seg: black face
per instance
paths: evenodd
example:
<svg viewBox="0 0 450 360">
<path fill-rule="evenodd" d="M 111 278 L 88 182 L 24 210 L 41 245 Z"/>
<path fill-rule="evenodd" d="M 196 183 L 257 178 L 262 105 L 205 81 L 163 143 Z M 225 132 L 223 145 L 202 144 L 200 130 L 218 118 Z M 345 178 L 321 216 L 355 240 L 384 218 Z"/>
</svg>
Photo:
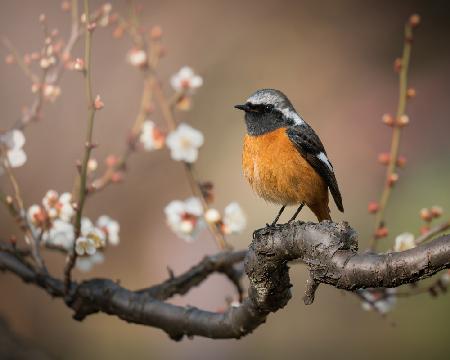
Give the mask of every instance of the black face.
<svg viewBox="0 0 450 360">
<path fill-rule="evenodd" d="M 248 134 L 254 136 L 262 135 L 282 127 L 292 125 L 289 120 L 287 120 L 279 110 L 275 108 L 273 104 L 253 104 L 249 102 L 243 105 L 236 105 L 235 108 L 245 111 L 245 118 Z"/>
</svg>

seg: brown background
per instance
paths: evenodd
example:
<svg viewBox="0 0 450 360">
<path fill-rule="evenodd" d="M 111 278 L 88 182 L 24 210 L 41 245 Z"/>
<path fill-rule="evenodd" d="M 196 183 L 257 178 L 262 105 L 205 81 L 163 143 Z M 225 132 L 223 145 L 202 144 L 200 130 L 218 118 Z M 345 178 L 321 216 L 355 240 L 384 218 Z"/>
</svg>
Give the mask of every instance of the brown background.
<svg viewBox="0 0 450 360">
<path fill-rule="evenodd" d="M 420 225 L 418 212 L 421 207 L 439 204 L 450 210 L 449 130 L 450 94 L 449 2 L 441 1 L 146 1 L 142 14 L 145 25 L 162 25 L 168 53 L 161 67 L 161 76 L 166 79 L 182 65 L 190 65 L 204 77 L 205 84 L 195 97 L 193 110 L 178 117 L 202 131 L 207 136 L 198 161 L 198 174 L 215 182 L 217 192 L 216 205 L 221 210 L 229 201 L 238 200 L 248 214 L 249 226 L 244 234 L 230 239 L 238 249 L 248 245 L 252 230 L 261 226 L 275 214 L 276 208 L 257 198 L 245 183 L 240 170 L 240 153 L 244 126 L 242 116 L 232 108 L 259 87 L 275 87 L 287 93 L 297 109 L 320 135 L 335 166 L 343 195 L 346 212 L 340 215 L 333 206 L 333 219 L 346 219 L 359 231 L 361 247 L 367 246 L 372 220 L 365 212 L 368 201 L 378 197 L 384 170 L 376 162 L 377 152 L 388 150 L 390 131 L 380 123 L 382 113 L 395 111 L 397 96 L 397 79 L 392 70 L 392 61 L 401 51 L 403 22 L 412 12 L 419 12 L 423 19 L 413 48 L 411 83 L 419 92 L 409 109 L 411 124 L 404 133 L 401 149 L 409 161 L 392 199 L 388 213 L 392 235 L 408 230 L 416 232 Z M 270 316 L 267 323 L 242 340 L 215 341 L 198 338 L 175 343 L 159 330 L 128 324 L 104 315 L 93 316 L 81 323 L 70 320 L 71 313 L 61 302 L 5 273 L 0 275 L 0 313 L 6 316 L 18 333 L 60 358 L 184 358 L 189 359 L 268 358 L 392 358 L 445 357 L 449 355 L 449 296 L 434 299 L 424 296 L 399 301 L 397 309 L 385 319 L 375 314 L 362 311 L 356 298 L 325 286 L 320 288 L 315 304 L 306 308 L 301 301 L 305 280 L 304 269 L 296 265 L 292 270 L 293 299 L 284 310 Z M 183 199 L 190 195 L 181 165 L 170 160 L 168 151 L 140 153 L 132 158 L 126 182 L 101 193 L 87 203 L 87 213 L 94 218 L 104 213 L 120 220 L 122 243 L 108 253 L 106 262 L 88 275 L 118 279 L 128 288 L 139 288 L 165 279 L 167 264 L 178 274 L 216 248 L 206 232 L 194 244 L 187 244 L 173 235 L 164 224 L 163 206 L 173 199 Z M 82 79 L 78 73 L 66 73 L 62 82 L 63 96 L 53 105 L 45 107 L 45 120 L 28 128 L 26 150 L 30 162 L 16 171 L 28 205 L 38 202 L 49 188 L 64 192 L 71 189 L 75 172 L 73 164 L 80 157 L 86 123 L 86 114 Z M 123 149 L 125 136 L 138 108 L 141 86 L 140 73 L 125 63 L 125 55 L 131 44 L 126 40 L 113 40 L 109 29 L 95 32 L 93 56 L 93 81 L 95 93 L 100 93 L 107 106 L 97 116 L 94 138 L 101 145 L 94 155 L 98 160 Z M 44 11 L 51 24 L 68 33 L 69 15 L 60 13 L 58 1 L 1 1 L 0 34 L 7 35 L 21 51 L 30 51 L 39 49 L 42 38 L 37 18 Z M 28 83 L 16 67 L 1 65 L 1 128 L 8 128 L 19 115 L 21 107 L 32 99 Z M 232 287 L 219 276 L 215 276 L 176 303 L 214 309 L 223 306 L 225 297 L 232 294 Z M 18 231 L 2 208 L 0 214 L 1 235 L 5 237 Z M 62 258 L 50 255 L 51 270 L 61 274 Z M 125 11 L 125 3 L 112 1 L 113 7 Z M 308 211 L 303 211 L 303 219 L 313 219 Z M 83 51 L 80 44 L 74 51 L 79 57 Z M 392 244 L 392 236 L 384 242 L 386 248 Z M 161 121 L 157 113 L 152 119 Z"/>
</svg>

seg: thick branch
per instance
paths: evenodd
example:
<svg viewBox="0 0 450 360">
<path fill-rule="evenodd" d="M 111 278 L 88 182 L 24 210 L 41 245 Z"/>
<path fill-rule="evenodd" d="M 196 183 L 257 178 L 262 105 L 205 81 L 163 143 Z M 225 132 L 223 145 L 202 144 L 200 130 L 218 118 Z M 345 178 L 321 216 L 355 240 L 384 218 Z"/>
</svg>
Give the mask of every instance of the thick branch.
<svg viewBox="0 0 450 360">
<path fill-rule="evenodd" d="M 309 268 L 312 284 L 307 289 L 307 301 L 312 302 L 317 285 L 323 283 L 351 291 L 362 288 L 393 287 L 418 281 L 450 266 L 450 235 L 446 235 L 407 251 L 396 253 L 377 254 L 371 253 L 357 254 L 356 232 L 346 223 L 337 224 L 326 221 L 319 224 L 309 223 L 295 223 L 257 230 L 245 260 L 245 269 L 250 281 L 249 295 L 239 307 L 231 307 L 224 313 L 207 312 L 193 307 L 176 306 L 160 300 L 171 296 L 176 293 L 182 294 L 205 279 L 207 274 L 218 270 L 217 264 L 233 264 L 243 254 L 230 252 L 220 254 L 203 261 L 183 275 L 146 290 L 134 291 L 128 290 L 108 279 L 92 279 L 79 284 L 71 283 L 70 299 L 65 302 L 75 311 L 74 318 L 80 320 L 93 313 L 102 312 L 119 317 L 125 321 L 160 328 L 174 339 L 196 335 L 211 338 L 239 338 L 250 333 L 265 321 L 268 314 L 284 307 L 291 298 L 288 262 L 300 258 Z M 18 257 L 8 253 L 0 253 L 0 269 L 13 272 L 27 282 L 35 283 L 54 296 L 64 297 L 64 289 L 62 281 L 47 275 L 37 274 Z"/>
</svg>

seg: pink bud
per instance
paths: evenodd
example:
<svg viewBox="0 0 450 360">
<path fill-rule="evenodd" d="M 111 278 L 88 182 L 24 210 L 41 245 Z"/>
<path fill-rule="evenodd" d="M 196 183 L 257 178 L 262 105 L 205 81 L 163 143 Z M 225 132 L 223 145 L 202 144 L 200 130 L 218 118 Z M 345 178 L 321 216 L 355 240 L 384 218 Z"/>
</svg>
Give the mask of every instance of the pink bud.
<svg viewBox="0 0 450 360">
<path fill-rule="evenodd" d="M 390 161 L 391 155 L 389 153 L 383 152 L 385 153 L 380 153 L 378 156 L 378 162 L 383 165 L 388 165 Z"/>
<path fill-rule="evenodd" d="M 382 118 L 382 122 L 387 125 L 389 126 L 393 126 L 394 124 L 394 119 L 392 115 L 390 114 L 384 114 Z"/>
<path fill-rule="evenodd" d="M 119 162 L 119 158 L 115 155 L 109 155 L 106 159 L 105 161 L 107 166 L 109 167 L 113 167 Z"/>
<path fill-rule="evenodd" d="M 99 110 L 103 108 L 104 106 L 104 104 L 101 99 L 99 95 L 97 95 L 94 101 L 94 106 L 95 110 Z"/>
<path fill-rule="evenodd" d="M 394 69 L 396 72 L 400 72 L 400 71 L 402 67 L 402 59 L 400 58 L 396 58 L 394 62 Z"/>
<path fill-rule="evenodd" d="M 150 36 L 152 40 L 159 40 L 162 36 L 162 28 L 159 26 L 153 26 L 150 30 Z"/>
<path fill-rule="evenodd" d="M 408 115 L 404 114 L 397 119 L 397 123 L 399 127 L 403 127 L 410 123 L 408 122 L 410 121 Z"/>
<path fill-rule="evenodd" d="M 372 214 L 374 214 L 378 212 L 379 210 L 379 206 L 378 202 L 372 201 L 370 203 L 369 201 L 368 208 L 368 212 Z"/>
<path fill-rule="evenodd" d="M 384 226 L 378 228 L 375 233 L 375 237 L 379 239 L 379 238 L 383 238 L 388 236 L 388 228 Z"/>
<path fill-rule="evenodd" d="M 392 187 L 397 183 L 399 179 L 399 175 L 397 173 L 393 173 L 388 176 L 388 184 L 391 188 Z"/>
<path fill-rule="evenodd" d="M 408 88 L 407 91 L 407 97 L 410 98 L 414 98 L 416 95 L 416 90 L 413 88 Z"/>
<path fill-rule="evenodd" d="M 415 28 L 420 24 L 421 20 L 421 19 L 420 15 L 416 14 L 412 14 L 409 19 L 409 23 L 411 26 L 411 27 Z"/>
<path fill-rule="evenodd" d="M 406 165 L 406 161 L 407 161 L 405 156 L 401 155 L 397 158 L 397 163 L 396 161 L 397 166 L 402 167 L 404 167 Z"/>
<path fill-rule="evenodd" d="M 419 213 L 422 220 L 426 221 L 427 222 L 431 221 L 433 217 L 431 210 L 427 208 L 422 208 Z"/>
</svg>

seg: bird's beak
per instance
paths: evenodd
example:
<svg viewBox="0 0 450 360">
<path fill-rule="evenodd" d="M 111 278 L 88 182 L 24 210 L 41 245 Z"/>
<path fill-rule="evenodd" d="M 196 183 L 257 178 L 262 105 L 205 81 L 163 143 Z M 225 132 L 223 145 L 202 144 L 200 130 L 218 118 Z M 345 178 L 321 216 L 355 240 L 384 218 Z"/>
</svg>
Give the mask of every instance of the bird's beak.
<svg viewBox="0 0 450 360">
<path fill-rule="evenodd" d="M 250 109 L 248 105 L 244 104 L 242 105 L 235 105 L 234 107 L 237 109 L 245 111 L 250 111 Z"/>
</svg>

